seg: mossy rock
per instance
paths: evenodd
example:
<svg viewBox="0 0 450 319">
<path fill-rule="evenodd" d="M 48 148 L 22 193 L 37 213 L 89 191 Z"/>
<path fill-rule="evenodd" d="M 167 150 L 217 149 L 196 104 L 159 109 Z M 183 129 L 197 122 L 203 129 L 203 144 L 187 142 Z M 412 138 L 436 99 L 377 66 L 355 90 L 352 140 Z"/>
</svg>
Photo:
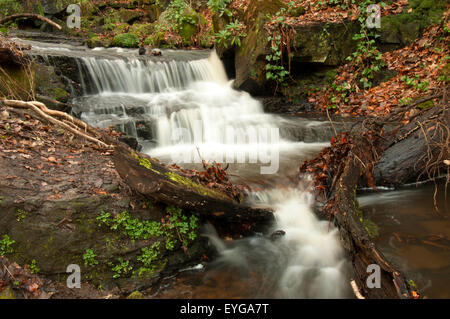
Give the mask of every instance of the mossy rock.
<svg viewBox="0 0 450 319">
<path fill-rule="evenodd" d="M 138 47 L 139 43 L 139 39 L 137 35 L 129 33 L 123 33 L 125 34 L 120 34 L 115 36 L 113 40 L 113 45 L 115 46 L 127 48 L 134 48 Z"/>
<path fill-rule="evenodd" d="M 264 57 L 268 52 L 268 36 L 264 29 L 264 25 L 268 20 L 267 16 L 275 13 L 285 6 L 284 2 L 277 0 L 272 1 L 252 0 L 249 4 L 247 11 L 247 21 L 244 22 L 247 24 L 247 36 L 242 41 L 241 47 L 235 49 L 235 55 L 236 75 L 235 86 L 256 95 L 267 93 L 263 86 L 265 82 L 264 70 L 265 68 Z M 215 31 L 218 31 L 215 24 Z M 217 52 L 221 53 L 220 48 Z"/>
<path fill-rule="evenodd" d="M 302 6 L 297 6 L 299 7 L 294 7 L 287 11 L 290 16 L 297 17 L 298 17 L 305 14 L 306 13 L 306 9 Z"/>
<path fill-rule="evenodd" d="M 380 32 L 381 36 L 380 41 L 382 43 L 402 45 L 400 46 L 408 45 L 420 36 L 425 28 L 432 24 L 438 23 L 442 17 L 446 5 L 442 1 L 436 0 L 409 0 L 409 6 L 401 14 L 384 16 L 381 19 L 381 28 Z"/>
<path fill-rule="evenodd" d="M 198 31 L 198 29 L 196 25 L 189 23 L 185 22 L 180 28 L 179 33 L 183 40 L 183 45 L 192 45 L 192 38 Z"/>
<path fill-rule="evenodd" d="M 129 28 L 128 32 L 131 33 L 135 34 L 139 37 L 143 37 L 144 38 L 153 33 L 154 29 L 154 28 L 153 24 L 147 23 L 143 23 L 145 24 L 134 24 L 131 26 Z"/>
<path fill-rule="evenodd" d="M 164 36 L 164 32 L 160 31 L 159 31 L 152 34 L 145 38 L 144 43 L 146 45 L 148 45 L 152 47 L 160 47 L 161 45 L 161 44 L 165 43 Z"/>
<path fill-rule="evenodd" d="M 61 102 L 65 103 L 69 100 L 70 94 L 67 89 L 65 85 L 62 81 L 61 77 L 56 74 L 54 68 L 50 66 L 46 66 L 38 64 L 34 65 L 35 74 L 35 78 L 36 92 L 40 95 L 48 97 Z"/>
<path fill-rule="evenodd" d="M 102 38 L 98 36 L 94 36 L 94 37 L 90 39 L 87 41 L 87 45 L 89 48 L 102 47 L 108 47 L 110 46 L 112 41 L 110 39 L 106 38 Z"/>
<path fill-rule="evenodd" d="M 122 8 L 121 8 L 118 13 L 120 18 L 120 21 L 130 24 L 142 17 L 143 15 L 139 12 L 133 10 L 129 10 Z"/>
</svg>

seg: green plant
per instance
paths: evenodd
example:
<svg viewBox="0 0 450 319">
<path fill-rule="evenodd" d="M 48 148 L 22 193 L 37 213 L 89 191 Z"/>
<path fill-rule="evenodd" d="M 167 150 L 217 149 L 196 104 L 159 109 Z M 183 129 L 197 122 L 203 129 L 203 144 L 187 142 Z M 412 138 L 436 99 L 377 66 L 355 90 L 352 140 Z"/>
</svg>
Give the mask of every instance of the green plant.
<svg viewBox="0 0 450 319">
<path fill-rule="evenodd" d="M 113 267 L 112 270 L 114 273 L 113 278 L 120 278 L 121 276 L 129 274 L 132 269 L 132 267 L 130 264 L 129 260 L 124 261 L 122 258 L 119 258 L 118 260 L 118 264 Z"/>
<path fill-rule="evenodd" d="M 94 266 L 98 264 L 99 262 L 94 258 L 97 256 L 92 249 L 86 249 L 85 253 L 83 254 L 83 258 L 85 266 Z"/>
<path fill-rule="evenodd" d="M 29 213 L 21 209 L 18 209 L 16 212 L 16 220 L 19 222 L 26 218 L 26 217 L 28 214 Z"/>
<path fill-rule="evenodd" d="M 15 242 L 15 240 L 12 240 L 6 233 L 4 236 L 3 234 L 3 239 L 0 240 L 0 255 L 4 256 L 5 255 L 8 253 L 13 253 L 14 249 L 11 247 Z"/>
<path fill-rule="evenodd" d="M 402 76 L 401 79 L 403 81 L 409 86 L 412 87 L 417 90 L 425 91 L 428 89 L 428 85 L 429 85 L 428 81 L 420 81 L 420 76 L 416 74 L 414 78 L 411 78 L 407 76 Z"/>
<path fill-rule="evenodd" d="M 143 262 L 144 266 L 148 267 L 158 258 L 160 242 L 154 242 L 150 248 L 146 247 L 142 248 L 141 250 L 143 254 L 139 256 L 138 255 L 137 260 Z"/>
<path fill-rule="evenodd" d="M 40 268 L 37 266 L 36 261 L 37 260 L 33 259 L 29 267 L 30 267 L 30 271 L 32 274 L 36 274 L 40 272 Z"/>
<path fill-rule="evenodd" d="M 360 29 L 359 33 L 353 35 L 352 39 L 357 42 L 357 49 L 346 60 L 355 62 L 357 77 L 362 84 L 364 89 L 372 87 L 375 73 L 385 66 L 384 62 L 382 60 L 382 53 L 377 48 L 376 43 L 376 39 L 380 37 L 375 28 L 369 29 L 366 22 L 366 18 L 364 14 L 367 10 L 367 6 L 374 2 L 371 0 L 366 0 L 359 3 L 358 8 L 359 12 L 361 13 L 358 20 L 360 24 Z"/>
<path fill-rule="evenodd" d="M 273 15 L 267 14 L 267 18 L 271 21 L 271 26 L 268 31 L 270 35 L 268 39 L 271 49 L 271 53 L 266 56 L 266 64 L 265 68 L 266 72 L 266 79 L 275 81 L 276 85 L 275 90 L 275 94 L 277 91 L 279 86 L 286 87 L 285 79 L 290 73 L 290 63 L 291 55 L 290 50 L 294 37 L 292 28 L 286 22 L 286 16 L 290 10 L 294 9 L 294 2 L 290 1 L 287 8 L 283 7 Z M 283 50 L 287 50 L 287 56 L 289 60 L 289 69 L 286 70 L 283 60 Z"/>
<path fill-rule="evenodd" d="M 189 218 L 186 215 L 182 214 L 182 210 L 180 208 L 176 208 L 172 206 L 168 206 L 166 210 L 170 215 L 169 222 L 166 227 L 170 230 L 176 230 L 173 232 L 168 232 L 167 235 L 168 239 L 172 240 L 175 233 L 184 247 L 188 247 L 189 240 L 193 241 L 197 238 L 196 230 L 198 227 L 198 218 L 192 214 Z M 166 248 L 170 250 L 173 249 L 172 242 L 171 242 L 166 240 Z"/>
<path fill-rule="evenodd" d="M 215 41 L 218 45 L 227 48 L 231 43 L 231 46 L 236 45 L 239 47 L 241 46 L 241 38 L 248 36 L 245 32 L 245 26 L 237 20 L 233 21 L 235 22 L 231 22 L 227 25 L 226 25 L 224 30 L 221 30 L 215 34 Z"/>
<path fill-rule="evenodd" d="M 218 13 L 220 18 L 223 14 L 226 14 L 230 18 L 232 17 L 232 13 L 230 10 L 226 8 L 230 3 L 232 1 L 228 0 L 209 0 L 207 4 L 207 5 L 211 10 L 214 13 Z"/>
<path fill-rule="evenodd" d="M 265 69 L 266 71 L 266 80 L 274 80 L 277 84 L 277 89 L 279 84 L 284 85 L 286 76 L 290 74 L 285 68 L 282 62 L 281 39 L 281 35 L 277 35 L 274 37 L 269 36 L 268 40 L 272 42 L 271 49 L 272 53 L 265 56 L 267 61 Z"/>
<path fill-rule="evenodd" d="M 179 31 L 184 23 L 189 23 L 195 25 L 196 23 L 195 16 L 187 12 L 189 8 L 184 0 L 172 0 L 167 9 L 165 14 L 165 18 L 173 24 L 172 27 L 174 30 Z"/>
</svg>

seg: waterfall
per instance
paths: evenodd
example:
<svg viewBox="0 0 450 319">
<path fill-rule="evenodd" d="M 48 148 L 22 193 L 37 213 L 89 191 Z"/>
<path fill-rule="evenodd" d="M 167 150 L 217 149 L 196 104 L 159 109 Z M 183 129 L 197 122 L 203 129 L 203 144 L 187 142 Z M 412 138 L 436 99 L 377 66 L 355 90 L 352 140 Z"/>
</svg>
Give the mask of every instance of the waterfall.
<svg viewBox="0 0 450 319">
<path fill-rule="evenodd" d="M 292 172 L 305 159 L 316 153 L 329 143 L 312 143 L 296 142 L 280 137 L 277 130 L 284 125 L 283 118 L 264 113 L 261 103 L 245 92 L 240 92 L 233 89 L 225 74 L 224 68 L 216 54 L 212 52 L 210 58 L 191 61 L 154 62 L 135 58 L 114 60 L 91 57 L 81 59 L 86 71 L 84 85 L 92 85 L 96 93 L 73 100 L 80 110 L 82 119 L 94 126 L 104 127 L 113 125 L 136 137 L 144 147 L 143 151 L 167 163 L 174 162 L 185 167 L 200 162 L 200 158 L 235 164 L 228 170 L 244 178 L 258 178 L 267 180 L 284 174 L 284 170 Z M 211 231 L 208 235 L 219 251 L 220 257 L 215 264 L 236 267 L 240 272 L 256 264 L 270 280 L 275 290 L 273 296 L 287 298 L 337 298 L 346 296 L 345 259 L 337 237 L 337 230 L 325 221 L 319 221 L 312 212 L 312 198 L 307 188 L 300 188 L 282 190 L 272 189 L 250 194 L 253 203 L 275 208 L 276 222 L 272 229 L 286 230 L 286 235 L 274 243 L 261 235 L 234 242 L 232 246 L 228 246 Z"/>
<path fill-rule="evenodd" d="M 219 59 L 216 54 L 212 54 L 210 58 L 201 60 L 191 61 L 180 61 L 156 62 L 149 60 L 141 60 L 137 58 L 119 59 L 100 59 L 93 57 L 80 58 L 94 87 L 95 92 L 102 93 L 133 93 L 137 94 L 142 93 L 156 93 L 163 92 L 169 89 L 181 89 L 186 87 L 191 83 L 198 81 L 208 81 L 225 82 L 226 78 L 225 71 L 220 69 L 220 67 L 213 68 L 210 66 L 217 65 Z"/>
</svg>

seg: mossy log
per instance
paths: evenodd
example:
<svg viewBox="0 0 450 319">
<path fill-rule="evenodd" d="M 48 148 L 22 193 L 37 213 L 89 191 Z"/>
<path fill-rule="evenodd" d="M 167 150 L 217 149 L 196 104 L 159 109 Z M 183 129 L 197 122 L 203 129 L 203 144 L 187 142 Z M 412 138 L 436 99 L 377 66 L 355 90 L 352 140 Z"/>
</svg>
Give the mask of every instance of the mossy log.
<svg viewBox="0 0 450 319">
<path fill-rule="evenodd" d="M 118 146 L 115 151 L 114 160 L 116 170 L 125 182 L 136 192 L 149 198 L 185 209 L 193 211 L 201 217 L 214 223 L 227 224 L 246 224 L 254 230 L 260 229 L 271 222 L 274 218 L 272 212 L 266 209 L 254 208 L 238 203 L 220 191 L 208 188 L 193 181 L 170 170 L 164 165 L 149 157 L 142 154 L 136 154 L 126 147 Z"/>
</svg>

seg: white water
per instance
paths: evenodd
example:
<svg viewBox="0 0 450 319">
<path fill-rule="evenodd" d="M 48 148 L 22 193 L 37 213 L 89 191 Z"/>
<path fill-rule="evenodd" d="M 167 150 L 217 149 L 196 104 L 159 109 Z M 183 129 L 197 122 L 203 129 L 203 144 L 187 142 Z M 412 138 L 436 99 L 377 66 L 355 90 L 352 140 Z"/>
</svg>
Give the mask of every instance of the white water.
<svg viewBox="0 0 450 319">
<path fill-rule="evenodd" d="M 93 58 L 83 59 L 92 83 L 98 93 L 81 100 L 91 106 L 83 110 L 82 118 L 94 125 L 104 127 L 112 124 L 129 125 L 128 133 L 136 136 L 140 121 L 147 121 L 152 127 L 154 144 L 146 144 L 144 152 L 170 163 L 175 152 L 189 159 L 198 158 L 199 152 L 205 160 L 215 159 L 218 153 L 246 153 L 247 161 L 252 152 L 269 154 L 279 156 L 282 166 L 298 166 L 305 157 L 309 157 L 328 144 L 295 142 L 280 138 L 252 138 L 250 133 L 265 129 L 276 129 L 283 125 L 283 119 L 264 113 L 261 104 L 247 93 L 235 91 L 226 77 L 222 64 L 213 51 L 211 58 L 189 62 L 156 63 L 136 60 L 101 60 Z M 285 298 L 335 298 L 346 297 L 348 286 L 344 272 L 345 259 L 337 237 L 337 231 L 326 222 L 317 220 L 311 209 L 313 202 L 308 190 L 300 187 L 296 189 L 271 190 L 250 194 L 254 203 L 275 207 L 276 223 L 273 230 L 282 229 L 287 233 L 284 237 L 274 242 L 263 237 L 254 237 L 234 242 L 231 246 L 227 245 L 211 232 L 208 236 L 221 254 L 215 264 L 223 266 L 236 267 L 240 270 L 251 268 L 255 265 L 260 268 L 275 288 L 274 296 Z M 256 163 L 246 163 L 243 170 L 261 179 L 269 178 L 255 170 Z M 236 140 L 227 136 L 227 129 L 243 132 L 244 139 Z M 181 129 L 185 131 L 184 140 L 174 140 L 173 132 Z"/>
</svg>

